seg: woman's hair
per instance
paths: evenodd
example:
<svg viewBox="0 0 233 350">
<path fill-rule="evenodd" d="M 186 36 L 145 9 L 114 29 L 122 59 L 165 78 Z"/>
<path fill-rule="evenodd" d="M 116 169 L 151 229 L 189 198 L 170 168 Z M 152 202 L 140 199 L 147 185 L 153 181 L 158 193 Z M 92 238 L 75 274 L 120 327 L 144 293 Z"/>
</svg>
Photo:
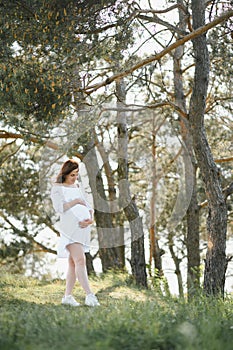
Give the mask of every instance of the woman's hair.
<svg viewBox="0 0 233 350">
<path fill-rule="evenodd" d="M 68 159 L 63 165 L 56 179 L 56 183 L 63 183 L 65 180 L 66 176 L 72 172 L 73 170 L 78 169 L 79 169 L 79 163 L 71 159 Z"/>
</svg>

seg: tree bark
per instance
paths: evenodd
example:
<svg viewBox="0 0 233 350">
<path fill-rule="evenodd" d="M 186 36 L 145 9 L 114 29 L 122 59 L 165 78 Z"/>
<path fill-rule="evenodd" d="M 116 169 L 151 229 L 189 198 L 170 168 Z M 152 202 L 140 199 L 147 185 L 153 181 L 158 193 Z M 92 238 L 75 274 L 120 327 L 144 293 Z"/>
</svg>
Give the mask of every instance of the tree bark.
<svg viewBox="0 0 233 350">
<path fill-rule="evenodd" d="M 123 208 L 125 214 L 130 226 L 131 238 L 131 257 L 130 264 L 131 262 L 132 275 L 137 285 L 147 287 L 146 265 L 145 261 L 144 242 L 144 235 L 142 221 L 141 217 L 139 215 L 138 209 L 135 202 L 131 197 L 128 178 L 128 137 L 126 116 L 125 112 L 118 111 L 117 116 L 118 142 L 118 169 L 119 191 L 119 200 L 120 208 Z M 116 82 L 117 107 L 121 108 L 125 101 L 126 95 L 124 81 L 122 80 Z"/>
<path fill-rule="evenodd" d="M 186 242 L 187 250 L 187 259 L 188 263 L 187 270 L 187 284 L 188 298 L 192 297 L 200 288 L 200 246 L 199 223 L 199 215 L 200 213 L 197 198 L 196 170 L 197 168 L 195 164 L 193 164 L 192 173 L 190 174 L 188 169 L 185 175 L 187 177 L 191 177 L 193 181 L 192 184 L 193 190 L 189 206 L 187 212 L 186 216 L 187 222 L 187 238 Z M 189 186 L 189 178 L 186 181 L 186 186 Z"/>
<path fill-rule="evenodd" d="M 116 185 L 112 169 L 110 164 L 108 155 L 105 149 L 103 144 L 99 141 L 97 135 L 95 134 L 97 148 L 101 156 L 103 163 L 103 167 L 104 167 L 107 180 L 108 188 L 108 193 L 110 212 L 111 210 L 112 223 L 115 228 L 117 228 L 118 236 L 118 242 L 115 248 L 117 254 L 118 268 L 124 270 L 125 266 L 125 256 L 124 233 L 124 220 L 122 220 L 122 215 L 119 210 L 119 204 L 117 200 L 116 189 Z"/>
<path fill-rule="evenodd" d="M 90 185 L 92 192 L 95 211 L 95 216 L 98 238 L 99 249 L 99 253 L 102 265 L 103 272 L 107 272 L 110 268 L 111 269 L 119 268 L 121 265 L 115 248 L 116 244 L 114 240 L 115 234 L 115 230 L 112 223 L 111 211 L 109 207 L 104 188 L 102 177 L 100 172 L 96 153 L 95 149 L 94 136 L 93 138 L 94 132 L 90 132 L 86 139 L 86 143 L 84 147 L 84 154 L 83 161 L 86 167 L 88 175 Z"/>
<path fill-rule="evenodd" d="M 208 247 L 206 256 L 204 278 L 204 289 L 207 295 L 224 295 L 225 275 L 227 264 L 226 251 L 227 208 L 221 185 L 219 171 L 214 161 L 206 136 L 204 124 L 204 117 L 208 84 L 209 72 L 209 57 L 206 39 L 206 35 L 201 35 L 193 40 L 194 55 L 196 64 L 195 69 L 194 84 L 190 104 L 189 118 L 193 140 L 193 144 L 198 164 L 205 187 L 206 196 L 208 201 L 208 216 L 207 221 L 208 243 Z M 192 0 L 192 6 L 193 24 L 194 30 L 204 25 L 205 21 L 205 2 L 202 0 Z"/>
<path fill-rule="evenodd" d="M 178 286 L 179 292 L 179 296 L 183 298 L 184 297 L 183 282 L 182 275 L 180 267 L 180 263 L 181 261 L 175 253 L 174 251 L 174 247 L 173 234 L 171 233 L 169 233 L 168 238 L 168 244 L 170 253 L 172 257 L 173 261 L 175 265 L 175 273 L 177 277 Z"/>
<path fill-rule="evenodd" d="M 158 183 L 157 168 L 157 154 L 156 150 L 157 146 L 156 141 L 156 135 L 157 131 L 155 127 L 155 117 L 153 114 L 152 127 L 152 143 L 151 147 L 152 155 L 152 180 L 151 178 L 152 186 L 150 204 L 150 227 L 149 231 L 150 243 L 150 273 L 152 276 L 151 267 L 154 261 L 154 266 L 156 273 L 155 278 L 160 278 L 163 274 L 162 265 L 162 261 L 161 257 L 164 252 L 161 248 L 160 250 L 158 239 L 156 235 L 156 205 L 155 207 L 156 200 L 156 196 Z"/>
<path fill-rule="evenodd" d="M 187 251 L 187 288 L 189 297 L 195 293 L 195 291 L 199 289 L 200 285 L 200 261 L 199 238 L 199 210 L 197 198 L 196 173 L 196 162 L 193 150 L 192 137 L 189 128 L 188 120 L 182 116 L 187 114 L 187 110 L 185 97 L 184 93 L 182 71 L 181 63 L 184 51 L 183 45 L 175 49 L 173 57 L 174 91 L 175 89 L 175 103 L 183 113 L 179 113 L 181 135 L 185 146 L 183 150 L 183 157 L 185 169 L 185 180 L 186 194 L 192 189 L 191 199 L 188 207 L 186 216 L 187 226 L 187 237 L 186 241 Z M 186 21 L 184 11 L 180 9 L 184 7 L 183 0 L 177 0 L 177 3 L 179 11 L 179 28 L 184 31 L 186 28 Z M 192 167 L 189 160 L 191 160 Z"/>
<path fill-rule="evenodd" d="M 93 274 L 91 275 L 95 275 L 95 272 L 93 264 L 93 258 L 90 253 L 91 252 L 87 252 L 86 254 L 85 252 L 86 258 L 86 264 L 88 275 Z"/>
</svg>

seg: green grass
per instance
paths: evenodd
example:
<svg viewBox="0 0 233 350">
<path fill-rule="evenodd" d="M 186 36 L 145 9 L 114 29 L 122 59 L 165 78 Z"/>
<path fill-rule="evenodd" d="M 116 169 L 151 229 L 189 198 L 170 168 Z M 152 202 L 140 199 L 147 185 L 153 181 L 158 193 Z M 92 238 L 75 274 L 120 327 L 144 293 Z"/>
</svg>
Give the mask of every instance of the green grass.
<svg viewBox="0 0 233 350">
<path fill-rule="evenodd" d="M 91 284 L 101 303 L 101 307 L 91 308 L 84 306 L 74 308 L 60 304 L 65 282 L 57 280 L 47 282 L 15 275 L 1 273 L 0 278 L 0 350 L 7 350 L 56 350 L 80 350 L 84 349 L 99 350 L 147 350 L 151 349 L 170 350 L 174 349 L 191 350 L 233 350 L 233 302 L 230 296 L 224 301 L 201 297 L 195 299 L 191 302 L 163 296 L 155 290 L 141 290 L 130 284 L 126 275 L 109 274 L 105 277 L 91 278 Z M 78 301 L 84 303 L 84 294 L 78 284 L 73 293 Z"/>
</svg>

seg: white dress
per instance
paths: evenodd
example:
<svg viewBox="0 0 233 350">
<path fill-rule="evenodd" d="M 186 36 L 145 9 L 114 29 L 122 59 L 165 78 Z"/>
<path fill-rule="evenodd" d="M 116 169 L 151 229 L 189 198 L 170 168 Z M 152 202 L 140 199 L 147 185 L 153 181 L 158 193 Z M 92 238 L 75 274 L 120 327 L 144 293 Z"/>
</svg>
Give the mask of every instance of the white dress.
<svg viewBox="0 0 233 350">
<path fill-rule="evenodd" d="M 85 199 L 81 190 L 78 186 L 74 187 L 65 186 L 61 184 L 54 184 L 51 190 L 51 197 L 53 205 L 55 211 L 60 214 L 60 223 L 59 227 L 60 237 L 57 249 L 57 253 L 59 258 L 65 258 L 69 256 L 69 253 L 67 249 L 67 245 L 77 242 L 82 244 L 85 252 L 89 252 L 90 240 L 90 236 L 91 226 L 82 229 L 79 225 L 80 221 L 91 218 L 90 210 L 94 210 L 90 206 Z M 63 206 L 64 204 L 78 198 L 85 201 L 86 206 L 77 204 L 68 210 L 64 211 Z"/>
</svg>

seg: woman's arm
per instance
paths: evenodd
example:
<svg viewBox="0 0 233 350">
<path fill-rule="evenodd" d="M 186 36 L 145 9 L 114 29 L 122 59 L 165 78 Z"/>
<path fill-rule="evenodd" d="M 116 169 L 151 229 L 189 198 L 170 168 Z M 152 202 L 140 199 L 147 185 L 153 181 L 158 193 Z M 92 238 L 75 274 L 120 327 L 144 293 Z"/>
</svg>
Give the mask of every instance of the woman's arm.
<svg viewBox="0 0 233 350">
<path fill-rule="evenodd" d="M 81 199 L 77 198 L 78 199 L 75 199 L 69 202 L 67 202 L 63 204 L 63 208 L 64 212 L 78 204 L 81 205 L 82 205 L 86 206 L 85 201 Z"/>
<path fill-rule="evenodd" d="M 66 202 L 61 188 L 58 187 L 60 186 L 53 186 L 51 190 L 51 197 L 53 205 L 54 208 L 56 212 L 61 214 L 78 204 L 86 206 L 86 205 L 85 201 L 81 198 L 77 198 L 69 202 Z"/>
</svg>

